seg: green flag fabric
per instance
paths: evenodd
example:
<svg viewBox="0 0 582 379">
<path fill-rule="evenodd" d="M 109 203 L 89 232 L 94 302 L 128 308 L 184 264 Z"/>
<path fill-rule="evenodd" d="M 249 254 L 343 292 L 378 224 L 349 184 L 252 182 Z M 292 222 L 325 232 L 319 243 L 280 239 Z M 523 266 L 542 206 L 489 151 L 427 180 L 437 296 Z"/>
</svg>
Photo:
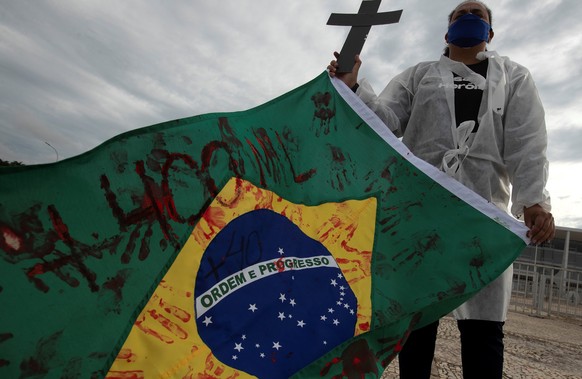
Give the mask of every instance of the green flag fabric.
<svg viewBox="0 0 582 379">
<path fill-rule="evenodd" d="M 249 193 L 265 190 L 274 198 L 309 207 L 332 203 L 340 210 L 346 201 L 374 198 L 377 203 L 370 233 L 370 268 L 362 271 L 369 280 L 370 321 L 354 328 L 341 340 L 297 361 L 290 361 L 284 370 L 258 371 L 214 355 L 223 366 L 251 377 L 342 377 L 353 378 L 378 377 L 400 349 L 410 331 L 447 314 L 501 274 L 522 251 L 526 243 L 524 226 L 441 172 L 413 156 L 345 85 L 323 73 L 308 83 L 265 104 L 243 112 L 206 114 L 172 121 L 124 133 L 83 154 L 55 164 L 0 168 L 0 378 L 37 377 L 57 378 L 148 377 L 139 369 L 117 376 L 111 367 L 116 359 L 129 351 L 122 348 L 133 328 L 145 330 L 140 315 L 191 236 L 223 188 L 234 178 L 256 186 Z M 183 318 L 184 324 L 196 323 L 202 342 L 215 352 L 209 341 L 222 338 L 218 334 L 204 336 L 201 328 L 211 323 L 210 313 L 203 315 L 195 303 L 210 304 L 212 291 L 198 294 L 193 282 L 190 313 L 199 313 L 195 319 Z M 323 252 L 317 258 L 293 258 L 287 267 L 326 262 L 328 270 L 339 270 L 339 277 L 349 275 L 340 258 L 332 254 L 337 264 Z M 265 225 L 296 223 L 297 216 L 281 211 L 274 215 L 266 211 L 253 214 Z M 192 348 L 184 364 L 195 375 L 210 367 Z M 276 261 L 272 266 L 253 266 L 262 273 L 268 267 L 278 268 Z M 160 314 L 149 310 L 149 316 L 161 321 Z M 202 262 L 198 271 L 199 279 L 206 266 Z M 165 375 L 181 377 L 175 369 Z M 278 341 L 270 341 L 278 352 Z M 225 377 L 216 370 L 213 377 Z M 234 345 L 240 352 L 244 345 Z"/>
</svg>

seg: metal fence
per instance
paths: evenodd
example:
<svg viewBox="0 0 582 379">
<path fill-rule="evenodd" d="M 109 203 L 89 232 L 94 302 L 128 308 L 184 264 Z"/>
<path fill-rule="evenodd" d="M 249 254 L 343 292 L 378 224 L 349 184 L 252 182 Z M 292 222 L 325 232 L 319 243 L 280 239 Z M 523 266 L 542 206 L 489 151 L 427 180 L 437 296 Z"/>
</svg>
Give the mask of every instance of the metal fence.
<svg viewBox="0 0 582 379">
<path fill-rule="evenodd" d="M 563 227 L 556 229 L 556 235 L 550 243 L 527 246 L 513 265 L 514 270 L 512 294 L 510 309 L 520 312 L 545 317 L 571 317 L 582 320 L 582 230 Z"/>
<path fill-rule="evenodd" d="M 542 317 L 550 317 L 554 316 L 576 318 L 582 319 L 582 270 L 558 267 L 552 265 L 535 263 L 517 260 L 513 266 L 514 270 L 513 279 L 512 296 L 510 304 L 510 309 L 518 312 L 530 314 Z"/>
</svg>

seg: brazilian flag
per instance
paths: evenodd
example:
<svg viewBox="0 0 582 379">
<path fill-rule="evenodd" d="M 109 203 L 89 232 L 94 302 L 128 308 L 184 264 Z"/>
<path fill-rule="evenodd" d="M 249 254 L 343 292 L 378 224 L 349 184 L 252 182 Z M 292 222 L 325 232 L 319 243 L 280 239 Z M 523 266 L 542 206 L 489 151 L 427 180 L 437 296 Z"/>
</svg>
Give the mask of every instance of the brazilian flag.
<svg viewBox="0 0 582 379">
<path fill-rule="evenodd" d="M 447 314 L 501 274 L 525 248 L 525 228 L 469 190 L 412 155 L 347 87 L 323 73 L 308 83 L 261 106 L 242 112 L 206 114 L 167 122 L 124 133 L 83 154 L 55 164 L 0 168 L 0 377 L 95 378 L 311 378 L 316 377 L 377 378 L 399 352 L 411 330 L 427 324 Z"/>
</svg>

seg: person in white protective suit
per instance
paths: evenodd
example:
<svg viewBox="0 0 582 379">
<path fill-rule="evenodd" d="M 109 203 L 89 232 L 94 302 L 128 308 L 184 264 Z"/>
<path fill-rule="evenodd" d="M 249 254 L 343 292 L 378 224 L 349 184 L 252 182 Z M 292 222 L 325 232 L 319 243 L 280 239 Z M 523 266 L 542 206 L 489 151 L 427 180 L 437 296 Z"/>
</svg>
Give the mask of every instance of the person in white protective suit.
<svg viewBox="0 0 582 379">
<path fill-rule="evenodd" d="M 458 5 L 449 16 L 449 28 L 445 38 L 448 47 L 438 61 L 420 63 L 395 76 L 378 97 L 366 79 L 358 80 L 358 71 L 362 63 L 359 56 L 355 56 L 355 66 L 351 73 L 342 74 L 336 73 L 337 63 L 334 59 L 328 67 L 330 76 L 336 76 L 352 89 L 386 124 L 416 156 L 441 169 L 498 207 L 507 211 L 511 187 L 512 214 L 525 220 L 532 243 L 539 244 L 554 238 L 555 226 L 550 210 L 550 199 L 545 187 L 548 176 L 548 162 L 546 158 L 547 139 L 543 108 L 531 75 L 526 68 L 485 48 L 494 35 L 491 25 L 491 10 L 480 1 L 465 1 Z M 512 272 L 511 268 L 471 299 L 454 311 L 461 335 L 461 355 L 464 378 L 501 378 L 503 370 L 503 326 L 507 313 L 511 289 Z M 430 378 L 438 321 L 412 332 L 399 357 L 400 377 L 417 379 Z"/>
</svg>

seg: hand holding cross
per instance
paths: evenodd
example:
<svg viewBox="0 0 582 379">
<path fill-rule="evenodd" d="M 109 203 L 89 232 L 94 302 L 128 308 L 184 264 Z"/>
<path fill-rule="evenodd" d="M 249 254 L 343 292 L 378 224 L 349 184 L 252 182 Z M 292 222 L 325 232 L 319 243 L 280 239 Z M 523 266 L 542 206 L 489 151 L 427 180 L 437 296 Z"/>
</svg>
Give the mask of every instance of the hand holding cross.
<svg viewBox="0 0 582 379">
<path fill-rule="evenodd" d="M 338 61 L 341 54 L 336 51 L 334 54 L 336 60 L 332 60 L 327 67 L 330 77 L 336 77 L 344 82 L 348 87 L 353 88 L 357 83 L 358 79 L 358 75 L 359 69 L 362 63 L 362 62 L 357 54 L 353 62 L 353 66 L 351 71 L 346 73 L 342 72 L 338 72 L 338 65 L 339 67 Z"/>
<path fill-rule="evenodd" d="M 402 10 L 390 12 L 377 13 L 381 0 L 364 0 L 361 5 L 358 14 L 331 14 L 327 24 L 332 25 L 352 26 L 352 27 L 339 55 L 336 52 L 337 66 L 332 61 L 330 73 L 334 74 L 351 73 L 355 64 L 358 64 L 355 71 L 357 75 L 357 69 L 361 63 L 358 58 L 354 59 L 361 51 L 372 25 L 389 24 L 398 22 L 402 13 Z"/>
</svg>

